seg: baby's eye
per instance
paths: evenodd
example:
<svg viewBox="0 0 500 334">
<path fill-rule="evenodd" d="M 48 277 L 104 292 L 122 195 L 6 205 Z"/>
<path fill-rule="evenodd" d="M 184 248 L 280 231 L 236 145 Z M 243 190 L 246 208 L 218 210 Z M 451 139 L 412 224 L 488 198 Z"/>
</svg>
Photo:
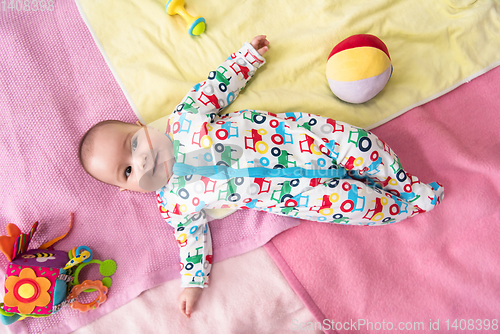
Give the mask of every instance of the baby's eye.
<svg viewBox="0 0 500 334">
<path fill-rule="evenodd" d="M 132 137 L 131 145 L 132 151 L 136 151 L 135 150 L 137 147 L 137 138 L 135 135 L 133 139 Z"/>
<path fill-rule="evenodd" d="M 125 170 L 125 176 L 128 180 L 129 175 L 130 176 L 132 169 L 131 165 L 130 167 L 129 165 Z"/>
</svg>

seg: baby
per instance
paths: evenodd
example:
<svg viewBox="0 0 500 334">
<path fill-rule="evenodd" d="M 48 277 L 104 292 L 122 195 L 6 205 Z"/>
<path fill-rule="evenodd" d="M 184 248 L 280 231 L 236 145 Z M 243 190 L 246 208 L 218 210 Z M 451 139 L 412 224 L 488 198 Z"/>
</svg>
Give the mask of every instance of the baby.
<svg viewBox="0 0 500 334">
<path fill-rule="evenodd" d="M 80 161 L 85 170 L 97 180 L 128 190 L 144 192 L 155 191 L 160 213 L 175 230 L 175 236 L 180 247 L 181 263 L 181 285 L 184 289 L 179 298 L 179 307 L 184 314 L 189 317 L 203 287 L 207 286 L 212 262 L 212 245 L 205 209 L 230 208 L 253 209 L 321 222 L 362 225 L 382 225 L 392 223 L 432 209 L 443 197 L 443 187 L 436 183 L 424 184 L 403 169 L 397 156 L 385 143 L 370 132 L 354 126 L 316 115 L 290 112 L 277 114 L 253 110 L 242 110 L 223 115 L 218 114 L 234 100 L 259 67 L 265 63 L 263 56 L 269 48 L 266 36 L 260 35 L 245 45 L 209 74 L 208 79 L 195 85 L 182 100 L 168 119 L 165 134 L 140 124 L 131 124 L 118 121 L 103 121 L 87 131 L 80 144 Z"/>
</svg>

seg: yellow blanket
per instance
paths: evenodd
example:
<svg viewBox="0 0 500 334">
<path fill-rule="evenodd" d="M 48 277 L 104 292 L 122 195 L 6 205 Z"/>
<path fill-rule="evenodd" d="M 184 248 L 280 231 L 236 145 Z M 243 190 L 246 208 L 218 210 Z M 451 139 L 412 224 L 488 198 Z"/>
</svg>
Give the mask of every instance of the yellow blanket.
<svg viewBox="0 0 500 334">
<path fill-rule="evenodd" d="M 437 97 L 500 64 L 500 2 L 489 0 L 324 0 L 320 1 L 260 0 L 186 0 L 186 10 L 194 16 L 202 15 L 207 21 L 206 32 L 195 38 L 187 34 L 185 21 L 179 16 L 169 16 L 165 11 L 165 1 L 153 0 L 75 0 L 92 33 L 140 120 L 149 123 L 171 113 L 175 106 L 194 84 L 202 80 L 230 54 L 258 34 L 266 34 L 271 44 L 266 56 L 267 63 L 227 111 L 243 109 L 260 109 L 276 113 L 292 111 L 318 114 L 368 128 L 381 124 L 418 105 Z M 372 100 L 360 105 L 348 104 L 337 99 L 330 90 L 325 73 L 327 57 L 334 46 L 349 35 L 367 33 L 380 37 L 388 47 L 394 68 L 393 75 L 384 90 Z"/>
</svg>

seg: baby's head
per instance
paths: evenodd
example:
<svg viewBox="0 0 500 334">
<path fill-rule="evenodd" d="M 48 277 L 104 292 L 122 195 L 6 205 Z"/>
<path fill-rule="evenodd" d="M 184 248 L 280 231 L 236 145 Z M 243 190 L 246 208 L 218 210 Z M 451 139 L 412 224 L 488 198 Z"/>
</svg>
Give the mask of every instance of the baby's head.
<svg viewBox="0 0 500 334">
<path fill-rule="evenodd" d="M 124 190 L 143 192 L 153 191 L 164 186 L 172 174 L 173 158 L 173 148 L 170 138 L 156 129 L 144 126 L 139 123 L 135 124 L 114 120 L 107 120 L 98 123 L 88 130 L 82 138 L 79 147 L 79 158 L 82 166 L 86 172 L 99 181 L 116 186 Z"/>
</svg>

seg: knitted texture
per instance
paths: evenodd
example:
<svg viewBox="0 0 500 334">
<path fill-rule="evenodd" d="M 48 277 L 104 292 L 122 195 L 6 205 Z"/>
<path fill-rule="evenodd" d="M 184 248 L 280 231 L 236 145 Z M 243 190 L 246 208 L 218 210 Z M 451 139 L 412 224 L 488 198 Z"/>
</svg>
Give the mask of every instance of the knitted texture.
<svg viewBox="0 0 500 334">
<path fill-rule="evenodd" d="M 120 192 L 117 188 L 100 183 L 85 173 L 79 164 L 77 151 L 80 138 L 94 124 L 105 119 L 115 119 L 135 123 L 136 117 L 94 42 L 73 1 L 57 1 L 51 11 L 29 11 L 10 9 L 8 0 L 5 9 L 0 6 L 0 135 L 0 234 L 6 234 L 5 226 L 9 223 L 16 223 L 25 234 L 37 220 L 40 224 L 29 248 L 35 248 L 47 241 L 64 233 L 69 228 L 70 212 L 75 212 L 74 227 L 67 237 L 55 245 L 55 249 L 67 251 L 74 247 L 85 245 L 91 248 L 96 260 L 114 259 L 118 265 L 107 301 L 98 309 L 84 314 L 67 307 L 47 318 L 22 320 L 7 328 L 16 333 L 62 333 L 69 332 L 126 303 L 147 289 L 171 279 L 179 278 L 179 251 L 172 233 L 173 229 L 164 222 L 158 210 L 154 194 Z M 241 211 L 221 220 L 211 222 L 215 262 L 239 254 L 262 245 L 279 232 L 298 224 L 299 220 L 251 211 Z M 101 279 L 97 265 L 91 265 L 81 273 L 83 279 Z M 3 274 L 7 264 L 6 257 L 0 256 L 0 269 Z M 177 298 L 177 296 L 161 296 L 161 298 Z"/>
</svg>

